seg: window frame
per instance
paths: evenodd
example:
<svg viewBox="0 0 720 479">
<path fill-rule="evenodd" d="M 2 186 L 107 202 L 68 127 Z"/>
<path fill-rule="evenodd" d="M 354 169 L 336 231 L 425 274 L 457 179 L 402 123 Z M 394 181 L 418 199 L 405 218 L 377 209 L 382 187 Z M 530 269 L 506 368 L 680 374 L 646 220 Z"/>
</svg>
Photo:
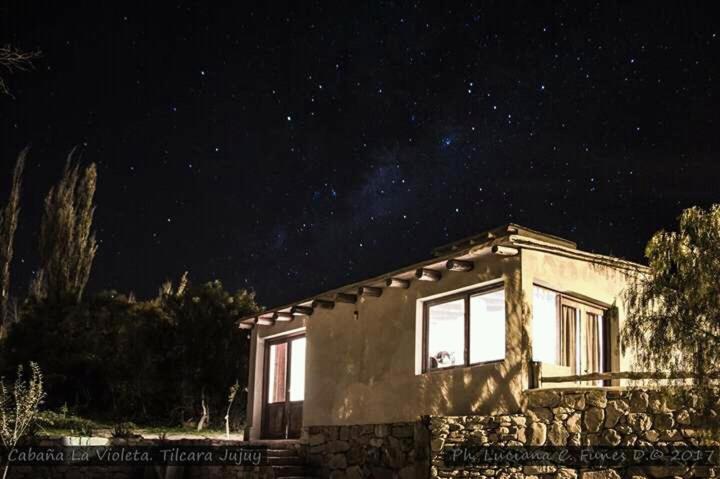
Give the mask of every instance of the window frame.
<svg viewBox="0 0 720 479">
<path fill-rule="evenodd" d="M 610 320 L 608 313 L 612 307 L 600 302 L 580 295 L 576 296 L 542 284 L 533 283 L 533 288 L 537 287 L 555 293 L 556 314 L 555 316 L 556 334 L 559 334 L 559 330 L 563 306 L 573 308 L 579 313 L 580 317 L 577 321 L 577 333 L 581 340 L 576 346 L 576 354 L 580 356 L 579 367 L 583 367 L 582 357 L 586 340 L 584 333 L 588 314 L 600 315 L 603 319 L 599 332 L 598 330 L 601 349 L 600 367 L 606 371 L 612 371 L 612 356 L 613 352 Z M 573 367 L 560 365 L 557 361 L 550 364 L 562 367 Z M 586 373 L 576 371 L 575 375 L 581 375 Z M 556 340 L 559 347 L 560 338 Z"/>
<path fill-rule="evenodd" d="M 507 346 L 505 343 L 504 352 L 504 357 L 500 359 L 470 363 L 470 299 L 474 296 L 491 293 L 498 291 L 503 291 L 503 296 L 505 299 L 505 287 L 504 282 L 500 282 L 439 297 L 429 300 L 423 301 L 422 324 L 422 373 L 432 373 L 489 364 L 497 363 L 505 361 L 507 353 Z M 464 299 L 464 342 L 463 363 L 447 367 L 431 369 L 428 366 L 429 324 L 429 309 L 430 307 L 455 301 L 459 299 Z M 504 334 L 505 341 L 507 337 L 507 308 L 504 304 L 504 319 L 505 323 Z"/>
</svg>

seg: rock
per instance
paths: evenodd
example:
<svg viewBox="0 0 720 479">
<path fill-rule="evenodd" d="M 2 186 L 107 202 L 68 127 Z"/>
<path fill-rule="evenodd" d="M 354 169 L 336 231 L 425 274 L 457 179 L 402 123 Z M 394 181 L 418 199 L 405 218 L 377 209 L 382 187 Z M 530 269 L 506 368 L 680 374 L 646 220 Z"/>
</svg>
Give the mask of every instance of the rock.
<svg viewBox="0 0 720 479">
<path fill-rule="evenodd" d="M 346 455 L 346 458 L 349 465 L 355 465 L 362 464 L 365 460 L 363 448 L 355 447 L 349 450 Z"/>
<path fill-rule="evenodd" d="M 609 446 L 615 446 L 619 445 L 622 439 L 619 433 L 613 429 L 608 429 L 603 432 L 602 437 L 602 444 Z"/>
<path fill-rule="evenodd" d="M 336 440 L 337 441 L 332 441 L 328 443 L 327 448 L 328 452 L 333 453 L 344 452 L 349 450 L 350 446 L 348 442 Z"/>
<path fill-rule="evenodd" d="M 511 420 L 512 424 L 519 427 L 521 426 L 525 426 L 527 423 L 527 418 L 524 416 L 513 416 Z"/>
<path fill-rule="evenodd" d="M 411 425 L 396 425 L 392 427 L 392 436 L 399 438 L 409 437 L 413 437 L 414 431 L 414 427 Z"/>
<path fill-rule="evenodd" d="M 351 466 L 353 467 L 349 467 L 346 471 L 346 475 L 347 479 L 363 479 L 362 469 L 360 467 L 356 466 Z"/>
<path fill-rule="evenodd" d="M 566 423 L 566 427 L 569 433 L 581 433 L 581 413 L 574 413 L 567 419 Z"/>
<path fill-rule="evenodd" d="M 652 421 L 648 415 L 643 413 L 630 413 L 628 416 L 628 423 L 632 428 L 634 432 L 639 433 L 649 430 L 652 426 Z"/>
<path fill-rule="evenodd" d="M 605 412 L 606 412 L 605 427 L 608 428 L 612 428 L 616 426 L 620 418 L 624 416 L 629 407 L 625 401 L 619 400 L 612 400 L 608 402 Z"/>
<path fill-rule="evenodd" d="M 431 441 L 431 448 L 432 452 L 436 453 L 442 450 L 445 443 L 445 440 L 442 438 L 436 438 Z"/>
<path fill-rule="evenodd" d="M 630 399 L 630 411 L 636 413 L 644 412 L 647 411 L 649 403 L 649 398 L 647 393 L 643 391 L 636 390 L 632 392 Z"/>
<path fill-rule="evenodd" d="M 576 410 L 584 410 L 586 406 L 586 402 L 584 394 L 580 393 L 576 393 L 574 394 L 564 394 L 561 399 L 560 406 L 567 407 Z"/>
<path fill-rule="evenodd" d="M 677 423 L 683 425 L 689 425 L 691 422 L 690 414 L 689 414 L 688 410 L 684 409 L 680 411 L 679 411 L 676 416 Z"/>
<path fill-rule="evenodd" d="M 562 422 L 553 422 L 547 434 L 547 438 L 550 445 L 557 446 L 565 446 L 568 439 L 569 435 Z"/>
<path fill-rule="evenodd" d="M 560 401 L 560 396 L 558 392 L 554 391 L 534 390 L 528 394 L 528 404 L 530 408 L 541 407 L 547 407 L 551 408 L 557 406 Z"/>
<path fill-rule="evenodd" d="M 526 475 L 550 474 L 556 471 L 556 466 L 550 465 L 530 465 L 523 467 L 523 473 Z"/>
<path fill-rule="evenodd" d="M 655 430 L 648 430 L 643 434 L 643 438 L 651 443 L 654 443 L 658 441 L 660 434 Z"/>
<path fill-rule="evenodd" d="M 683 440 L 682 435 L 677 429 L 670 429 L 665 431 L 660 434 L 660 440 L 668 442 L 674 442 Z"/>
<path fill-rule="evenodd" d="M 554 479 L 576 479 L 577 477 L 577 473 L 575 470 L 566 468 L 559 468 L 554 477 Z"/>
<path fill-rule="evenodd" d="M 532 446 L 541 446 L 545 444 L 547 436 L 547 427 L 545 423 L 536 422 L 529 425 L 527 432 L 528 440 L 528 444 Z"/>
<path fill-rule="evenodd" d="M 547 408 L 536 408 L 528 410 L 528 415 L 532 422 L 537 422 L 550 423 L 553 419 L 553 414 L 551 410 Z"/>
<path fill-rule="evenodd" d="M 385 437 L 389 435 L 390 433 L 390 425 L 386 424 L 379 424 L 374 426 L 374 432 L 375 436 L 380 437 Z"/>
<path fill-rule="evenodd" d="M 588 432 L 598 432 L 602 425 L 605 418 L 604 410 L 597 407 L 591 407 L 586 410 L 585 415 L 584 421 L 585 427 Z"/>
<path fill-rule="evenodd" d="M 329 474 L 329 479 L 346 479 L 347 477 L 344 471 L 338 470 L 334 470 Z"/>
<path fill-rule="evenodd" d="M 655 414 L 653 422 L 656 430 L 662 432 L 673 428 L 675 424 L 672 414 L 668 413 L 662 413 L 660 414 Z"/>
<path fill-rule="evenodd" d="M 329 459 L 327 464 L 330 469 L 344 469 L 347 467 L 347 463 L 346 458 L 344 454 L 333 454 Z"/>
<path fill-rule="evenodd" d="M 683 466 L 664 466 L 651 465 L 643 467 L 643 468 L 646 473 L 651 477 L 656 478 L 663 478 L 677 476 L 684 476 L 687 471 L 687 468 Z"/>
<path fill-rule="evenodd" d="M 591 390 L 586 393 L 586 401 L 587 405 L 601 408 L 605 408 L 607 404 L 607 397 L 605 391 L 599 390 Z"/>
<path fill-rule="evenodd" d="M 369 444 L 373 447 L 380 447 L 383 445 L 384 441 L 382 438 L 378 438 L 374 437 L 369 440 Z"/>
<path fill-rule="evenodd" d="M 413 466 L 406 466 L 399 471 L 399 479 L 415 479 L 416 475 L 415 467 Z"/>
<path fill-rule="evenodd" d="M 311 434 L 308 439 L 308 444 L 311 446 L 316 446 L 325 443 L 325 438 L 324 434 L 320 433 L 318 434 Z"/>
<path fill-rule="evenodd" d="M 621 476 L 615 471 L 611 469 L 599 471 L 585 471 L 581 472 L 580 479 L 621 479 Z"/>
<path fill-rule="evenodd" d="M 372 477 L 376 479 L 393 479 L 393 473 L 392 469 L 387 468 L 383 467 L 372 467 Z"/>
</svg>

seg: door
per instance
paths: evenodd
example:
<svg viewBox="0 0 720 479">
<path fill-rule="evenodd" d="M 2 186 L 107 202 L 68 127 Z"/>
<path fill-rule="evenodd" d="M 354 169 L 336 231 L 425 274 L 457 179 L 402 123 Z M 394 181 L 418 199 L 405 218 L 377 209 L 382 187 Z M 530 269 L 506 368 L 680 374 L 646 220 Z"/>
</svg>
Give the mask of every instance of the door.
<svg viewBox="0 0 720 479">
<path fill-rule="evenodd" d="M 266 341 L 265 360 L 265 378 L 262 437 L 274 439 L 299 438 L 302 426 L 302 415 L 304 396 L 306 339 L 304 335 L 295 335 Z"/>
</svg>

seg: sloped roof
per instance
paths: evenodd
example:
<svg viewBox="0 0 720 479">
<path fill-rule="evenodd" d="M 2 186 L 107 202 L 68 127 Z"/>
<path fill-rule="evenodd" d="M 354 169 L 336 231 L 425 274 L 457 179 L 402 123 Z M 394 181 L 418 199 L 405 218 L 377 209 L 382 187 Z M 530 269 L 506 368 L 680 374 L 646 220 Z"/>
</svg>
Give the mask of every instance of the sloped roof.
<svg viewBox="0 0 720 479">
<path fill-rule="evenodd" d="M 439 272 L 447 270 L 448 260 L 471 261 L 491 251 L 500 254 L 516 254 L 519 249 L 533 249 L 584 260 L 620 269 L 639 271 L 645 270 L 645 266 L 618 258 L 586 252 L 578 250 L 575 242 L 528 228 L 514 223 L 509 224 L 438 247 L 433 252 L 434 257 L 384 274 L 336 288 L 290 303 L 265 310 L 261 312 L 241 318 L 237 323 L 241 328 L 249 328 L 256 324 L 272 324 L 276 321 L 291 320 L 294 315 L 305 314 L 301 311 L 318 306 L 329 307 L 329 303 L 358 294 L 360 287 L 372 290 L 388 287 L 393 280 L 400 283 L 415 280 L 422 271 L 430 270 Z"/>
</svg>

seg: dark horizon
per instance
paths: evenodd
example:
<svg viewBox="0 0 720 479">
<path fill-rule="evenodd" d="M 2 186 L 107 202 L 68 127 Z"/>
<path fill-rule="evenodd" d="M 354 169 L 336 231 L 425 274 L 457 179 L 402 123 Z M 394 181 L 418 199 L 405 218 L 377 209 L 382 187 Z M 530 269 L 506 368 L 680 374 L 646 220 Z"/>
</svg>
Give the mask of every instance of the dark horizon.
<svg viewBox="0 0 720 479">
<path fill-rule="evenodd" d="M 21 148 L 30 145 L 11 282 L 15 294 L 23 294 L 37 264 L 37 240 L 43 197 L 59 177 L 68 152 L 76 145 L 83 162 L 97 162 L 99 176 L 95 227 L 100 244 L 88 290 L 115 289 L 151 298 L 165 279 L 175 280 L 187 269 L 193 281 L 221 280 L 227 289 L 253 288 L 260 304 L 273 306 L 429 258 L 434 247 L 511 222 L 576 241 L 581 249 L 642 261 L 644 245 L 656 229 L 672 228 L 683 208 L 720 203 L 716 79 L 720 77 L 720 42 L 716 13 L 695 4 L 586 4 L 473 6 L 421 4 L 409 8 L 393 2 L 350 8 L 334 4 L 210 8 L 190 2 L 69 6 L 48 2 L 11 2 L 0 7 L 0 43 L 44 51 L 34 70 L 8 78 L 14 97 L 0 96 L 0 205 L 6 201 L 13 164 Z"/>
</svg>

